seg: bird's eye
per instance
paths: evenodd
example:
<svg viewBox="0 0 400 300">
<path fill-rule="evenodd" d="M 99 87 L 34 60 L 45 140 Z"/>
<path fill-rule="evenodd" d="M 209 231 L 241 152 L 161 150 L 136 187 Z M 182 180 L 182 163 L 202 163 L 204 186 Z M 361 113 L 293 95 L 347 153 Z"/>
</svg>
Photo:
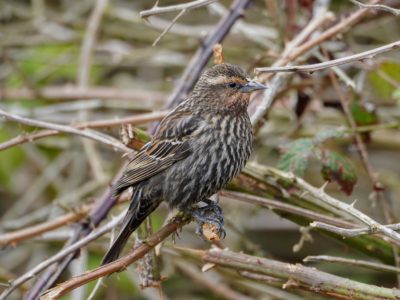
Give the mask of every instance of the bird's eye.
<svg viewBox="0 0 400 300">
<path fill-rule="evenodd" d="M 231 88 L 236 88 L 240 85 L 236 84 L 238 83 L 232 82 L 227 85 Z"/>
</svg>

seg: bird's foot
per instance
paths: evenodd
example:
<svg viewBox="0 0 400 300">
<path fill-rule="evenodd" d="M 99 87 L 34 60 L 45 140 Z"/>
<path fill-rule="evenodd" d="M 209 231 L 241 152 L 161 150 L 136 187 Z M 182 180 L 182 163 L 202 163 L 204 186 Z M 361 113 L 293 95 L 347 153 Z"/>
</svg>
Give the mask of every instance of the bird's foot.
<svg viewBox="0 0 400 300">
<path fill-rule="evenodd" d="M 226 234 L 224 227 L 223 212 L 217 203 L 211 200 L 207 199 L 203 202 L 207 204 L 206 206 L 193 208 L 191 215 L 197 224 L 196 230 L 196 234 L 200 236 L 202 239 L 209 240 L 221 239 L 225 238 Z"/>
</svg>

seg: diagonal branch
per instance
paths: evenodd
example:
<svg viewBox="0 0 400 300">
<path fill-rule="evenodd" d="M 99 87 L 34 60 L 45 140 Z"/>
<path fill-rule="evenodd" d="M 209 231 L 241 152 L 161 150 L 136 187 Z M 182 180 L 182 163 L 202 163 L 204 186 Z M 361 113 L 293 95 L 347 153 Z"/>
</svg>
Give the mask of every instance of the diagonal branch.
<svg viewBox="0 0 400 300">
<path fill-rule="evenodd" d="M 376 55 L 390 51 L 400 47 L 400 41 L 397 41 L 386 45 L 353 55 L 348 56 L 341 58 L 320 63 L 313 64 L 307 65 L 296 66 L 276 67 L 268 67 L 256 68 L 255 71 L 259 73 L 268 72 L 312 72 L 332 67 L 359 61 L 365 59 L 370 59 Z"/>
<path fill-rule="evenodd" d="M 154 7 L 148 10 L 145 10 L 140 12 L 140 16 L 143 18 L 147 18 L 153 15 L 157 15 L 172 12 L 181 11 L 185 10 L 186 11 L 204 6 L 206 6 L 214 2 L 219 1 L 217 0 L 198 0 L 190 2 L 181 4 L 162 7 L 157 6 L 158 0 Z"/>
<path fill-rule="evenodd" d="M 345 212 L 369 227 L 371 233 L 380 233 L 385 236 L 391 239 L 396 245 L 400 245 L 400 234 L 396 232 L 388 227 L 381 224 L 376 221 L 355 208 L 352 204 L 350 205 L 334 198 L 325 193 L 325 191 L 321 188 L 317 188 L 311 185 L 301 178 L 297 177 L 292 174 L 283 172 L 272 168 L 268 168 L 268 172 L 270 172 L 279 178 L 281 178 L 293 183 L 313 197 L 326 204 L 343 212 Z"/>
<path fill-rule="evenodd" d="M 117 217 L 112 220 L 102 227 L 97 229 L 85 237 L 74 243 L 65 248 L 53 256 L 43 261 L 32 269 L 16 279 L 10 283 L 8 288 L 2 292 L 0 296 L 0 300 L 5 300 L 14 290 L 27 281 L 33 278 L 38 274 L 50 266 L 53 265 L 63 259 L 71 256 L 73 257 L 77 251 L 87 244 L 108 232 L 118 225 L 122 220 L 125 214 L 125 210 Z"/>
<path fill-rule="evenodd" d="M 400 16 L 400 10 L 398 9 L 393 8 L 386 5 L 378 4 L 366 4 L 356 0 L 349 0 L 353 3 L 357 5 L 361 8 L 373 9 L 385 11 L 391 13 L 396 16 Z"/>
<path fill-rule="evenodd" d="M 41 298 L 43 300 L 57 299 L 61 296 L 80 286 L 89 282 L 116 272 L 123 271 L 128 266 L 142 257 L 151 250 L 158 244 L 175 232 L 189 221 L 189 219 L 179 217 L 175 217 L 170 223 L 166 225 L 157 232 L 150 236 L 139 246 L 127 255 L 115 261 L 97 268 L 93 270 L 76 277 L 74 277 L 66 281 L 47 291 Z"/>
</svg>

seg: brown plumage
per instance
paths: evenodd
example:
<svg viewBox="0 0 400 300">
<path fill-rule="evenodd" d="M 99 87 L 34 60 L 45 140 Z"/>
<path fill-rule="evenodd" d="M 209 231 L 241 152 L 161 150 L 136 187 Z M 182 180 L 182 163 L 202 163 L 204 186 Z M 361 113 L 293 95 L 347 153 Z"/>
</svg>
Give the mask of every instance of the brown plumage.
<svg viewBox="0 0 400 300">
<path fill-rule="evenodd" d="M 170 207 L 174 207 L 193 216 L 199 222 L 223 224 L 222 213 L 217 205 L 207 199 L 227 184 L 244 166 L 251 153 L 252 145 L 252 129 L 247 110 L 251 91 L 266 88 L 262 84 L 249 80 L 242 69 L 234 65 L 222 64 L 213 67 L 202 74 L 189 97 L 166 116 L 161 122 L 154 136 L 135 156 L 129 164 L 123 175 L 113 188 L 116 196 L 129 187 L 133 188 L 132 200 L 118 237 L 103 259 L 103 264 L 117 259 L 129 236 L 162 201 L 166 201 Z M 201 201 L 207 203 L 213 213 L 196 210 L 195 205 Z"/>
</svg>

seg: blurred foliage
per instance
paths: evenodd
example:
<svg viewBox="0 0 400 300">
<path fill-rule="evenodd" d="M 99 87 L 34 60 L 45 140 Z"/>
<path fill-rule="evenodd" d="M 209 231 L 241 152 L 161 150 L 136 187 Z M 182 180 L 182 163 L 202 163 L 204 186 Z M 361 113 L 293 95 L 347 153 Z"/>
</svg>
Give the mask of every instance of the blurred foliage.
<svg viewBox="0 0 400 300">
<path fill-rule="evenodd" d="M 351 163 L 338 153 L 337 152 L 326 149 L 322 143 L 329 139 L 343 136 L 343 132 L 336 130 L 327 130 L 319 133 L 313 139 L 307 138 L 298 139 L 289 143 L 286 147 L 282 149 L 283 154 L 281 156 L 278 162 L 278 168 L 284 171 L 292 172 L 301 177 L 303 177 L 305 173 L 309 159 L 312 157 L 321 162 L 322 166 L 321 173 L 324 180 L 329 181 L 334 181 L 338 183 L 342 191 L 349 195 L 353 192 L 353 188 L 357 181 L 357 176 Z"/>
<path fill-rule="evenodd" d="M 223 0 L 209 7 L 188 11 L 154 48 L 151 44 L 174 17 L 174 14 L 159 15 L 146 22 L 139 17 L 140 10 L 152 8 L 155 1 L 110 1 L 101 21 L 91 59 L 89 87 L 110 87 L 116 92 L 130 91 L 134 95 L 130 98 L 116 96 L 69 99 L 43 97 L 40 88 L 76 86 L 81 64 L 82 41 L 95 0 L 19 1 L 0 1 L 1 36 L 0 41 L 0 109 L 34 119 L 68 125 L 86 121 L 111 120 L 163 109 L 165 102 L 204 37 L 221 18 L 221 7 L 228 8 L 231 2 Z M 257 132 L 253 161 L 297 174 L 315 186 L 322 186 L 325 181 L 334 182 L 326 186 L 326 192 L 345 202 L 351 203 L 357 198 L 357 208 L 380 222 L 385 222 L 379 203 L 373 203 L 373 189 L 355 146 L 353 136 L 327 72 L 322 71 L 311 74 L 295 74 L 281 90 L 272 109 Z M 63 134 L 38 140 L 0 151 L 0 232 L 7 232 L 52 220 L 98 198 L 124 161 L 121 154 L 100 144 L 83 143 L 81 138 Z M 344 239 L 340 236 L 322 231 L 311 231 L 314 242 L 306 242 L 296 254 L 292 249 L 300 239 L 299 226 L 307 226 L 314 220 L 277 209 L 268 209 L 237 201 L 224 199 L 221 203 L 225 213 L 227 237 L 222 243 L 230 249 L 297 263 L 308 255 L 329 254 L 394 264 L 392 244 L 376 236 L 363 236 Z M 400 120 L 400 58 L 398 50 L 341 68 L 356 85 L 355 91 L 341 81 L 339 87 L 353 96 L 349 109 L 358 127 L 371 127 L 362 133 L 367 146 L 371 164 L 380 175 L 395 223 L 400 220 L 400 190 L 392 187 L 400 187 L 400 135 L 398 127 L 377 128 Z M 282 52 L 290 36 L 295 36 L 310 20 L 313 1 L 273 1 L 252 1 L 240 24 L 231 31 L 223 42 L 224 61 L 240 65 L 252 75 L 254 67 L 271 65 Z M 306 291 L 285 290 L 288 294 L 273 296 L 282 287 L 264 282 L 251 281 L 257 288 L 247 289 L 237 283 L 250 282 L 237 274 L 220 268 L 203 273 L 201 259 L 176 254 L 170 238 L 161 254 L 161 275 L 167 278 L 161 282 L 161 291 L 166 299 L 223 299 L 177 268 L 174 262 L 179 258 L 216 284 L 222 282 L 232 289 L 257 299 L 287 299 L 289 294 L 294 299 L 326 299 Z M 399 18 L 381 12 L 369 15 L 342 35 L 338 35 L 323 45 L 335 59 L 400 39 Z M 344 218 L 336 212 L 320 205 L 293 184 L 273 174 L 250 167 L 228 187 L 340 219 Z M 20 275 L 62 247 L 74 224 L 68 224 L 62 228 L 1 250 L 0 261 L 0 284 Z M 140 289 L 136 266 L 129 266 L 128 271 L 110 276 L 98 290 L 95 299 L 156 299 L 161 293 L 156 289 Z M 396 275 L 340 265 L 320 263 L 315 266 L 335 274 L 377 285 L 392 287 L 396 285 Z M 0 120 L 0 144 L 20 135 L 40 131 L 28 126 Z M 111 238 L 107 235 L 89 245 L 86 269 L 97 268 Z M 211 246 L 194 235 L 194 225 L 185 227 L 176 239 L 177 246 L 207 249 Z M 330 2 L 330 9 L 340 20 L 356 8 L 347 0 Z M 132 130 L 136 140 L 141 143 L 148 141 L 149 124 L 141 124 Z M 153 229 L 157 230 L 164 224 L 167 209 L 163 206 L 152 215 Z M 33 90 L 31 97 L 4 97 L 3 90 L 21 92 L 24 88 Z M 121 139 L 118 128 L 98 128 L 97 130 Z M 160 6 L 175 4 L 183 1 L 162 0 Z M 319 61 L 311 55 L 297 63 Z M 85 296 L 89 295 L 95 283 L 86 285 Z M 122 203 L 109 214 L 114 215 L 125 207 Z M 294 15 L 290 17 L 288 5 L 294 5 Z M 69 162 L 63 165 L 58 159 L 64 156 Z M 149 93 L 148 97 L 134 97 L 142 92 Z M 71 268 L 63 278 L 70 276 Z M 14 299 L 21 298 L 17 291 Z M 73 299 L 70 294 L 63 299 Z"/>
</svg>

